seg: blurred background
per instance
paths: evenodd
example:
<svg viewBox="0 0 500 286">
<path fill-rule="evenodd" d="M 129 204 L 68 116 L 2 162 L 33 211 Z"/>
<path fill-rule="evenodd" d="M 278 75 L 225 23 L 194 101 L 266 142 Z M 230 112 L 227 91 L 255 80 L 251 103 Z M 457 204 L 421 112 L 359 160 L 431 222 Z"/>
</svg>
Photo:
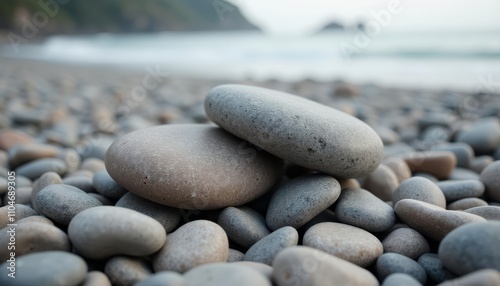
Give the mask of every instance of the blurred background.
<svg viewBox="0 0 500 286">
<path fill-rule="evenodd" d="M 1 0 L 0 5 L 0 54 L 7 59 L 22 59 L 69 64 L 118 67 L 122 69 L 142 69 L 149 65 L 157 65 L 171 76 L 198 78 L 265 81 L 274 80 L 289 82 L 308 80 L 323 82 L 342 80 L 359 84 L 370 83 L 402 87 L 448 88 L 472 91 L 478 83 L 478 77 L 500 77 L 500 2 L 492 0 L 443 0 L 439 1 L 381 0 L 358 0 L 348 1 L 326 0 L 155 0 L 148 1 L 116 0 L 89 1 L 79 0 Z"/>
</svg>

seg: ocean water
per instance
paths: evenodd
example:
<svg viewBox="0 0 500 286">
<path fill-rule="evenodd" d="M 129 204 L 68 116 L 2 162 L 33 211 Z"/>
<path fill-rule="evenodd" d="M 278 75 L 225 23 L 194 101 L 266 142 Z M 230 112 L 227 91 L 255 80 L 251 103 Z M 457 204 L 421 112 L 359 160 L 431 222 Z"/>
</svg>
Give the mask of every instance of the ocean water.
<svg viewBox="0 0 500 286">
<path fill-rule="evenodd" d="M 225 79 L 241 79 L 294 81 L 308 79 L 320 81 L 344 80 L 356 83 L 368 83 L 407 87 L 428 87 L 432 88 L 473 89 L 485 79 L 500 82 L 500 31 L 495 31 L 412 33 L 384 33 L 371 37 L 365 37 L 358 31 L 330 31 L 303 38 L 282 38 L 270 37 L 256 31 L 234 32 L 172 33 L 123 35 L 107 34 L 80 36 L 53 36 L 41 43 L 21 46 L 16 53 L 10 44 L 3 46 L 0 51 L 6 57 L 32 59 L 86 65 L 108 65 L 141 69 L 154 66 L 173 76 L 180 76 Z"/>
</svg>

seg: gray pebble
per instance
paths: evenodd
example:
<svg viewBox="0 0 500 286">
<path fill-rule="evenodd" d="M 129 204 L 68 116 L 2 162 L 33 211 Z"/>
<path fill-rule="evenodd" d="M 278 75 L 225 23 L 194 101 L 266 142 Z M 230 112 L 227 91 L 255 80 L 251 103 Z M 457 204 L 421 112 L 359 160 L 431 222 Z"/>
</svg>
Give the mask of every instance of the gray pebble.
<svg viewBox="0 0 500 286">
<path fill-rule="evenodd" d="M 181 212 L 177 209 L 166 206 L 147 200 L 132 193 L 127 193 L 118 200 L 115 206 L 131 209 L 144 214 L 153 218 L 163 225 L 167 233 L 173 230 L 179 223 L 181 219 Z"/>
<path fill-rule="evenodd" d="M 34 199 L 39 192 L 44 188 L 50 185 L 55 184 L 62 184 L 62 180 L 59 174 L 58 174 L 54 172 L 46 172 L 48 173 L 44 173 L 41 177 L 37 179 L 33 185 L 31 196 L 31 202 L 34 209 L 38 211 L 38 207 Z"/>
<path fill-rule="evenodd" d="M 446 200 L 444 195 L 440 188 L 434 183 L 430 180 L 420 177 L 413 177 L 402 182 L 399 186 L 394 192 L 392 201 L 394 206 L 401 200 L 406 199 L 412 199 L 421 201 L 429 203 L 438 206 L 442 208 L 446 208 Z"/>
<path fill-rule="evenodd" d="M 244 257 L 244 261 L 250 261 L 263 263 L 269 265 L 271 265 L 275 256 L 282 250 L 287 247 L 296 246 L 298 243 L 299 236 L 297 231 L 293 227 L 285 226 L 273 232 L 267 236 L 263 238 L 256 243 L 246 252 Z"/>
<path fill-rule="evenodd" d="M 169 271 L 162 271 L 154 274 L 134 285 L 137 286 L 188 286 L 185 281 L 184 277 L 177 272 Z"/>
<path fill-rule="evenodd" d="M 476 172 L 477 173 L 481 173 L 484 169 L 485 168 L 494 161 L 493 157 L 492 157 L 488 155 L 484 155 L 482 156 L 478 156 L 474 158 L 473 158 L 470 169 Z"/>
<path fill-rule="evenodd" d="M 95 173 L 93 180 L 93 185 L 97 192 L 106 197 L 113 199 L 118 199 L 127 193 L 127 190 L 122 187 L 104 170 Z"/>
<path fill-rule="evenodd" d="M 55 222 L 67 226 L 73 217 L 84 210 L 103 205 L 96 199 L 87 195 L 84 191 L 72 186 L 61 184 L 48 185 L 35 196 L 34 201 L 40 213 L 46 216 Z"/>
<path fill-rule="evenodd" d="M 450 151 L 454 153 L 457 159 L 457 167 L 462 168 L 470 168 L 473 159 L 475 154 L 473 149 L 469 144 L 461 142 L 456 142 L 452 143 L 447 143 L 434 146 L 432 148 L 433 151 Z"/>
<path fill-rule="evenodd" d="M 95 193 L 86 193 L 90 196 L 95 198 L 103 204 L 101 205 L 114 205 L 114 202 L 102 195 Z"/>
<path fill-rule="evenodd" d="M 457 276 L 452 273 L 444 267 L 437 254 L 431 253 L 426 253 L 418 258 L 418 262 L 425 271 L 430 282 L 437 284 L 447 280 L 453 279 Z"/>
<path fill-rule="evenodd" d="M 488 206 L 487 202 L 481 199 L 477 198 L 464 198 L 448 204 L 447 209 L 452 210 L 465 210 L 476 207 L 483 206 Z"/>
<path fill-rule="evenodd" d="M 407 274 L 411 276 L 423 284 L 426 282 L 427 278 L 426 272 L 424 270 L 417 262 L 403 255 L 395 253 L 386 253 L 378 258 L 376 265 L 376 269 L 378 277 L 381 281 L 385 280 L 389 275 L 396 273 L 402 273 Z"/>
<path fill-rule="evenodd" d="M 395 215 L 393 209 L 384 202 L 368 191 L 361 189 L 350 189 L 350 188 L 342 191 L 335 208 L 335 213 L 337 218 L 340 222 L 356 226 L 371 232 L 381 232 L 389 229 L 395 224 Z"/>
<path fill-rule="evenodd" d="M 227 262 L 234 262 L 243 261 L 244 257 L 244 253 L 243 253 L 240 251 L 230 248 L 229 247 L 228 256 Z"/>
<path fill-rule="evenodd" d="M 34 180 L 38 178 L 44 174 L 48 172 L 54 172 L 60 175 L 64 175 L 67 171 L 67 167 L 64 161 L 59 159 L 49 158 L 42 159 L 38 159 L 22 165 L 15 170 L 16 174 L 21 175 L 27 177 L 32 180 Z"/>
<path fill-rule="evenodd" d="M 121 255 L 142 256 L 152 254 L 156 252 L 164 245 L 166 238 L 166 234 L 162 225 L 155 220 L 143 214 L 126 208 L 106 206 L 100 206 L 87 209 L 77 214 L 71 221 L 68 228 L 68 234 L 76 250 L 85 257 L 93 259 L 103 259 L 115 255 Z"/>
<path fill-rule="evenodd" d="M 500 203 L 500 161 L 495 161 L 489 165 L 481 172 L 480 177 L 481 182 L 483 182 L 485 186 L 485 192 L 488 197 Z"/>
<path fill-rule="evenodd" d="M 476 153 L 484 153 L 493 152 L 500 144 L 500 124 L 497 118 L 493 117 L 489 117 L 478 120 L 469 126 L 459 131 L 456 138 L 456 142 L 463 142 L 469 144 L 473 148 Z"/>
<path fill-rule="evenodd" d="M 496 270 L 490 269 L 482 269 L 484 270 L 479 270 L 460 277 L 456 279 L 447 281 L 438 285 L 439 286 L 495 286 L 500 285 L 500 272 Z"/>
<path fill-rule="evenodd" d="M 70 185 L 80 189 L 87 193 L 95 192 L 92 179 L 89 178 L 84 176 L 73 176 L 71 177 L 67 177 L 62 180 L 62 184 Z"/>
<path fill-rule="evenodd" d="M 113 285 L 118 286 L 132 286 L 139 282 L 148 278 L 152 273 L 151 267 L 148 262 L 145 258 L 137 257 L 115 256 L 106 263 L 104 271 L 107 276 Z"/>
<path fill-rule="evenodd" d="M 386 278 L 381 285 L 382 286 L 422 286 L 422 283 L 417 280 L 413 277 L 407 274 L 401 273 L 395 273 L 386 277 Z"/>
<path fill-rule="evenodd" d="M 439 248 L 438 255 L 444 266 L 453 272 L 459 275 L 463 275 L 478 270 L 488 268 L 494 269 L 500 271 L 500 239 L 500 222 L 496 221 L 489 221 L 489 222 L 466 224 L 450 232 L 440 243 Z"/>
<path fill-rule="evenodd" d="M 297 228 L 303 225 L 334 203 L 338 198 L 340 194 L 340 186 L 337 180 L 327 175 L 316 174 L 296 178 L 285 183 L 277 188 L 270 201 L 266 216 L 266 220 L 267 224 L 272 231 L 284 226 L 291 226 Z"/>
<path fill-rule="evenodd" d="M 11 284 L 14 280 L 11 277 L 7 276 L 9 272 L 8 268 L 9 262 L 4 262 L 0 267 L 0 285 L 26 285 L 49 286 L 76 286 L 81 284 L 85 279 L 87 272 L 87 264 L 83 259 L 76 255 L 71 253 L 60 251 L 45 251 L 26 255 L 16 258 L 15 280 L 15 284 Z"/>
<path fill-rule="evenodd" d="M 421 234 L 414 230 L 410 228 L 400 228 L 391 232 L 382 242 L 384 253 L 397 253 L 408 257 L 415 260 L 423 254 L 431 251 L 429 244 L 425 238 Z"/>
<path fill-rule="evenodd" d="M 448 178 L 450 180 L 479 180 L 479 174 L 471 170 L 463 168 L 455 168 L 452 172 Z"/>
<path fill-rule="evenodd" d="M 266 225 L 265 218 L 257 212 L 247 207 L 228 207 L 219 214 L 218 223 L 225 231 L 230 239 L 247 249 L 264 237 L 270 234 L 270 232 Z"/>
<path fill-rule="evenodd" d="M 447 202 L 450 202 L 465 198 L 474 197 L 480 197 L 484 192 L 485 188 L 483 183 L 477 180 L 462 180 L 458 181 L 452 180 L 442 181 L 437 183 L 437 185 L 441 190 L 445 196 Z"/>
<path fill-rule="evenodd" d="M 465 212 L 477 215 L 482 217 L 488 220 L 500 220 L 500 207 L 498 206 L 478 206 L 480 207 L 476 207 L 470 208 L 465 210 Z"/>
<path fill-rule="evenodd" d="M 244 266 L 255 270 L 270 280 L 272 280 L 272 278 L 273 268 L 269 265 L 257 262 L 249 261 L 238 261 L 240 262 L 235 262 L 235 264 Z"/>
<path fill-rule="evenodd" d="M 28 206 L 20 204 L 14 204 L 13 207 L 9 205 L 4 206 L 0 208 L 0 228 L 3 228 L 7 226 L 7 224 L 13 224 L 22 219 L 27 217 L 32 216 L 38 215 L 38 213 L 34 210 Z M 14 215 L 9 217 L 9 213 Z"/>
<path fill-rule="evenodd" d="M 256 270 L 240 265 L 234 263 L 230 264 L 224 263 L 212 263 L 210 264 L 202 265 L 192 269 L 185 274 L 184 277 L 187 285 L 222 286 L 231 286 L 235 285 L 244 286 L 270 286 L 272 285 L 270 281 Z"/>
<path fill-rule="evenodd" d="M 383 165 L 387 166 L 388 167 L 393 171 L 397 178 L 399 183 L 400 183 L 409 178 L 411 178 L 412 174 L 410 169 L 404 160 L 398 157 L 394 157 L 390 156 L 392 157 L 388 157 L 383 160 Z"/>
</svg>

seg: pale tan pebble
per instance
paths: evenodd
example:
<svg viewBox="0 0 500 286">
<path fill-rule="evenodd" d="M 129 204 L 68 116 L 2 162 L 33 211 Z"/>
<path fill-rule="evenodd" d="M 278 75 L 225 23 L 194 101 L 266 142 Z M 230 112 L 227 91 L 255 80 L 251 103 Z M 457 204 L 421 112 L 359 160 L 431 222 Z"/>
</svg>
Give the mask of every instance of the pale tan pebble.
<svg viewBox="0 0 500 286">
<path fill-rule="evenodd" d="M 363 184 L 363 188 L 369 191 L 382 200 L 387 201 L 391 200 L 394 192 L 399 185 L 398 179 L 396 175 L 392 170 L 392 169 L 382 164 L 381 164 L 364 180 Z"/>
<path fill-rule="evenodd" d="M 81 286 L 112 286 L 111 282 L 107 276 L 102 272 L 98 271 L 91 271 L 87 273 L 85 280 Z"/>
<path fill-rule="evenodd" d="M 444 179 L 448 178 L 451 174 L 456 165 L 456 157 L 454 153 L 447 151 L 428 151 L 426 152 L 416 152 L 403 155 L 402 158 L 405 161 L 412 172 L 423 172 L 428 173 L 434 176 L 439 179 Z"/>
<path fill-rule="evenodd" d="M 106 275 L 109 279 L 112 285 L 121 286 L 132 286 L 139 282 L 148 278 L 153 272 L 150 263 L 147 258 L 139 257 L 115 256 L 106 263 L 104 271 Z"/>
</svg>

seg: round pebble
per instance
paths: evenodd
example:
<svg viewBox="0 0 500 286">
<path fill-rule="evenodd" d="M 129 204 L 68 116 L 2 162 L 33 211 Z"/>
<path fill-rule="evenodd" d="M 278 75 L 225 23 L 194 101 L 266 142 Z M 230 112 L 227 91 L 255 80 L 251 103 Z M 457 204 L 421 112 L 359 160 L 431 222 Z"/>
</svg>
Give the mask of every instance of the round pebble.
<svg viewBox="0 0 500 286">
<path fill-rule="evenodd" d="M 113 285 L 126 286 L 132 286 L 139 282 L 148 278 L 152 274 L 152 270 L 147 260 L 143 258 L 128 257 L 122 256 L 116 256 L 107 261 L 104 270 L 107 276 Z"/>
<path fill-rule="evenodd" d="M 62 180 L 59 174 L 58 174 L 54 172 L 46 172 L 48 173 L 44 173 L 41 177 L 36 180 L 32 187 L 31 200 L 32 205 L 35 210 L 39 211 L 38 208 L 34 199 L 39 192 L 44 188 L 50 185 L 57 184 L 62 184 Z"/>
<path fill-rule="evenodd" d="M 281 92 L 262 88 L 239 85 L 222 85 L 211 90 L 205 100 L 205 109 L 208 116 L 212 121 L 233 134 L 281 158 L 299 165 L 341 178 L 363 177 L 371 173 L 381 162 L 383 154 L 383 144 L 380 138 L 374 130 L 366 124 L 358 119 L 337 110 L 309 100 L 304 98 Z"/>
<path fill-rule="evenodd" d="M 409 178 L 411 178 L 412 174 L 410 169 L 404 160 L 398 157 L 395 157 L 392 156 L 385 158 L 382 163 L 393 171 L 397 178 L 399 183 L 400 183 Z"/>
<path fill-rule="evenodd" d="M 500 202 L 500 161 L 495 161 L 489 165 L 481 172 L 480 177 L 481 182 L 483 182 L 485 186 L 485 192 L 488 197 L 496 201 Z"/>
<path fill-rule="evenodd" d="M 221 286 L 231 286 L 235 285 L 244 286 L 272 286 L 271 282 L 265 277 L 257 271 L 248 267 L 242 266 L 244 265 L 221 263 L 212 263 L 199 266 L 185 273 L 184 277 L 187 285 Z"/>
<path fill-rule="evenodd" d="M 38 159 L 22 165 L 15 169 L 16 174 L 24 176 L 32 180 L 34 180 L 38 178 L 44 174 L 48 172 L 54 172 L 60 175 L 64 175 L 67 171 L 67 167 L 64 161 L 59 159 L 51 158 L 44 158 L 42 159 Z"/>
<path fill-rule="evenodd" d="M 484 118 L 478 120 L 469 126 L 459 131 L 456 138 L 456 142 L 463 142 L 469 144 L 473 148 L 476 153 L 486 153 L 493 152 L 500 144 L 500 124 L 498 118 L 492 117 Z"/>
<path fill-rule="evenodd" d="M 468 223 L 483 222 L 486 220 L 479 216 L 459 211 L 446 210 L 431 204 L 416 200 L 409 199 L 405 199 L 400 201 L 396 204 L 394 209 L 399 218 L 406 224 L 420 233 L 438 241 L 445 237 L 449 232 L 458 227 Z"/>
<path fill-rule="evenodd" d="M 440 243 L 439 248 L 438 255 L 444 266 L 453 272 L 459 275 L 467 274 L 477 270 L 489 268 L 500 271 L 500 239 L 500 222 L 496 221 L 488 221 L 490 222 L 476 223 L 464 225 L 450 232 Z"/>
<path fill-rule="evenodd" d="M 267 224 L 271 230 L 275 230 L 284 226 L 291 226 L 297 228 L 302 226 L 331 205 L 337 200 L 340 194 L 340 184 L 332 177 L 320 174 L 315 174 L 296 178 L 285 183 L 277 188 L 270 200 L 266 216 L 266 220 Z"/>
<path fill-rule="evenodd" d="M 452 273 L 444 267 L 438 255 L 434 253 L 426 253 L 418 258 L 418 262 L 425 271 L 430 282 L 437 284 L 447 280 L 453 279 L 457 276 Z"/>
<path fill-rule="evenodd" d="M 482 217 L 488 220 L 500 220 L 500 207 L 498 206 L 478 206 L 480 207 L 475 207 L 464 210 L 465 212 L 477 215 Z"/>
<path fill-rule="evenodd" d="M 416 152 L 407 154 L 401 157 L 405 161 L 412 172 L 422 172 L 430 174 L 441 180 L 449 177 L 453 170 L 456 164 L 456 158 L 453 152 L 445 151 L 428 151 L 426 152 Z"/>
<path fill-rule="evenodd" d="M 37 159 L 48 158 L 53 158 L 57 156 L 59 149 L 53 145 L 37 144 L 26 144 L 12 149 L 15 150 L 9 150 L 9 161 L 11 169 L 16 167 L 26 163 Z"/>
<path fill-rule="evenodd" d="M 278 253 L 286 247 L 295 246 L 298 244 L 299 236 L 297 231 L 293 227 L 287 226 L 274 231 L 270 234 L 260 240 L 250 247 L 245 254 L 243 260 L 248 261 L 259 262 L 264 264 L 271 265 L 273 260 L 277 253 Z"/>
<path fill-rule="evenodd" d="M 243 261 L 244 257 L 244 253 L 240 251 L 230 248 L 229 247 L 228 256 L 227 262 L 234 262 Z"/>
<path fill-rule="evenodd" d="M 462 168 L 470 168 L 472 161 L 474 157 L 474 151 L 471 146 L 466 143 L 460 142 L 455 142 L 451 143 L 447 143 L 434 146 L 432 148 L 433 151 L 449 151 L 454 153 L 456 157 L 457 161 L 456 166 Z"/>
<path fill-rule="evenodd" d="M 477 180 L 462 180 L 458 181 L 452 180 L 447 181 L 443 181 L 436 183 L 443 193 L 446 199 L 446 201 L 450 202 L 465 198 L 474 197 L 480 197 L 484 192 L 485 188 L 483 183 Z"/>
<path fill-rule="evenodd" d="M 108 198 L 114 199 L 118 199 L 127 193 L 127 190 L 122 187 L 104 170 L 95 173 L 93 180 L 93 186 L 97 192 L 104 196 Z"/>
<path fill-rule="evenodd" d="M 427 276 L 423 268 L 415 261 L 403 255 L 395 253 L 385 253 L 379 257 L 376 263 L 376 269 L 379 279 L 383 281 L 387 277 L 392 274 L 397 273 L 401 273 L 410 275 L 421 283 L 423 284 L 427 281 Z"/>
<path fill-rule="evenodd" d="M 219 128 L 208 125 L 178 124 L 153 127 L 144 129 L 127 134 L 113 143 L 107 151 L 105 160 L 107 170 L 113 179 L 126 189 L 154 202 L 178 208 L 200 210 L 242 205 L 257 198 L 262 195 L 278 182 L 284 171 L 283 161 L 263 151 L 259 151 L 244 141 Z"/>
<path fill-rule="evenodd" d="M 220 226 L 212 222 L 205 220 L 197 220 L 185 224 L 169 235 L 165 244 L 155 256 L 153 260 L 153 265 L 155 272 L 162 271 L 174 271 L 183 273 L 195 267 L 203 264 L 219 262 L 226 262 L 228 258 L 228 239 L 226 234 Z"/>
<path fill-rule="evenodd" d="M 7 151 L 14 146 L 23 145 L 29 144 L 33 142 L 33 138 L 24 132 L 17 130 L 7 129 L 9 130 L 4 130 L 0 132 L 0 149 L 3 150 Z"/>
<path fill-rule="evenodd" d="M 62 180 L 63 185 L 64 184 L 73 186 L 87 193 L 95 192 L 95 190 L 93 184 L 92 179 L 88 178 L 84 176 L 73 176 L 71 177 L 67 177 Z"/>
<path fill-rule="evenodd" d="M 266 225 L 265 218 L 257 212 L 247 207 L 228 207 L 219 214 L 218 223 L 225 231 L 228 237 L 243 247 L 248 248 L 264 237 L 270 234 L 270 232 Z"/>
<path fill-rule="evenodd" d="M 178 273 L 170 271 L 162 271 L 154 274 L 145 279 L 139 282 L 134 286 L 188 286 L 183 276 Z"/>
<path fill-rule="evenodd" d="M 30 222 L 44 223 L 45 224 L 52 225 L 53 227 L 54 223 L 51 220 L 43 216 L 37 215 L 33 215 L 35 216 L 30 216 L 19 220 L 16 222 L 18 225 L 23 223 Z"/>
<path fill-rule="evenodd" d="M 382 286 L 400 286 L 404 285 L 405 286 L 422 286 L 422 284 L 417 280 L 413 277 L 407 274 L 401 273 L 395 273 L 386 277 L 386 278 L 381 285 Z"/>
<path fill-rule="evenodd" d="M 0 208 L 0 228 L 3 228 L 7 226 L 7 224 L 11 224 L 15 223 L 20 220 L 27 217 L 38 215 L 38 213 L 34 210 L 28 206 L 20 204 L 13 204 L 15 205 L 10 205 L 4 206 Z M 8 214 L 10 213 L 11 215 Z"/>
<path fill-rule="evenodd" d="M 240 265 L 253 269 L 257 271 L 263 275 L 270 280 L 272 280 L 272 278 L 273 268 L 269 265 L 257 262 L 249 261 L 240 261 L 235 263 L 235 264 Z"/>
<path fill-rule="evenodd" d="M 479 180 L 479 174 L 471 170 L 463 168 L 458 168 L 458 167 L 454 169 L 448 178 L 450 180 Z"/>
<path fill-rule="evenodd" d="M 437 206 L 442 208 L 446 208 L 446 201 L 445 197 L 443 193 L 437 185 L 431 181 L 425 178 L 421 177 L 413 177 L 408 179 L 399 185 L 399 186 L 395 191 L 393 195 L 393 205 L 395 205 L 400 201 L 404 199 L 412 199 L 421 201 L 429 203 Z"/>
<path fill-rule="evenodd" d="M 381 164 L 364 180 L 363 184 L 363 188 L 371 192 L 380 199 L 384 201 L 391 201 L 392 199 L 393 193 L 399 185 L 399 181 L 396 175 L 391 168 Z"/>
<path fill-rule="evenodd" d="M 81 169 L 90 171 L 93 173 L 95 173 L 102 170 L 106 170 L 105 164 L 103 160 L 96 158 L 87 158 L 82 162 Z"/>
<path fill-rule="evenodd" d="M 115 255 L 122 255 L 141 256 L 153 254 L 157 251 L 164 245 L 166 238 L 166 234 L 162 225 L 152 218 L 140 213 L 126 208 L 106 206 L 101 206 L 85 210 L 76 215 L 71 221 L 68 228 L 68 234 L 74 246 L 79 253 L 87 258 L 96 259 L 103 259 Z"/>
<path fill-rule="evenodd" d="M 167 233 L 173 230 L 179 223 L 181 219 L 181 212 L 177 209 L 166 206 L 147 200 L 132 193 L 127 193 L 118 200 L 116 206 L 134 210 L 141 213 L 153 218 L 163 225 Z"/>
<path fill-rule="evenodd" d="M 54 250 L 67 251 L 71 251 L 71 245 L 67 235 L 63 231 L 56 227 L 45 223 L 33 222 L 25 222 L 13 227 L 8 226 L 0 230 L 0 245 L 7 246 L 13 233 L 15 235 L 15 251 L 16 257 L 35 252 Z M 2 247 L 0 250 L 0 258 L 3 262 L 10 258 L 10 254 L 13 249 L 9 249 L 8 247 Z"/>
<path fill-rule="evenodd" d="M 365 267 L 369 266 L 374 263 L 377 258 L 383 253 L 383 248 L 381 243 L 375 236 L 368 232 L 359 228 L 344 224 L 336 223 L 330 223 L 326 222 L 317 224 L 308 229 L 304 235 L 303 240 L 303 245 L 324 251 L 335 256 L 360 266 Z"/>
<path fill-rule="evenodd" d="M 40 213 L 46 216 L 55 222 L 67 226 L 73 217 L 84 210 L 103 205 L 96 199 L 87 195 L 84 191 L 72 186 L 61 184 L 48 185 L 35 196 L 34 201 Z"/>
<path fill-rule="evenodd" d="M 335 215 L 340 222 L 356 226 L 371 232 L 381 232 L 389 229 L 395 224 L 395 214 L 392 208 L 383 201 L 368 191 L 361 189 L 353 189 L 349 188 L 342 191 L 335 208 Z"/>
<path fill-rule="evenodd" d="M 479 270 L 463 276 L 462 277 L 439 284 L 439 286 L 458 286 L 456 285 L 463 286 L 491 286 L 500 285 L 500 274 L 497 270 L 489 269 L 485 269 L 483 270 Z"/>
<path fill-rule="evenodd" d="M 114 202 L 107 198 L 99 194 L 95 193 L 86 193 L 90 196 L 96 199 L 101 202 L 102 205 L 114 205 Z"/>
<path fill-rule="evenodd" d="M 303 285 L 320 286 L 325 285 L 325 281 L 331 281 L 338 285 L 369 286 L 378 286 L 379 283 L 373 274 L 363 268 L 322 251 L 313 248 L 301 246 L 291 247 L 285 249 L 279 253 L 273 262 L 273 280 L 279 285 Z"/>
<path fill-rule="evenodd" d="M 45 251 L 25 255 L 21 257 L 16 257 L 15 280 L 15 285 L 59 286 L 76 286 L 81 284 L 85 279 L 87 272 L 87 264 L 83 259 L 76 255 L 68 252 L 58 251 Z M 13 279 L 8 276 L 9 270 L 9 262 L 4 262 L 0 267 L 0 285 L 12 285 Z"/>
<path fill-rule="evenodd" d="M 112 286 L 112 285 L 108 277 L 103 273 L 99 271 L 91 271 L 87 273 L 85 280 L 81 286 Z"/>
<path fill-rule="evenodd" d="M 480 173 L 490 164 L 494 161 L 493 157 L 492 157 L 488 155 L 484 155 L 482 156 L 478 156 L 473 158 L 470 169 L 476 172 L 476 173 Z"/>
<path fill-rule="evenodd" d="M 382 242 L 384 253 L 397 253 L 408 257 L 415 260 L 423 254 L 431 251 L 429 244 L 425 238 L 421 234 L 414 230 L 410 228 L 400 228 L 391 232 Z"/>
<path fill-rule="evenodd" d="M 466 209 L 482 206 L 488 206 L 487 202 L 481 199 L 477 198 L 464 198 L 448 204 L 447 209 L 452 210 L 468 210 Z"/>
</svg>

